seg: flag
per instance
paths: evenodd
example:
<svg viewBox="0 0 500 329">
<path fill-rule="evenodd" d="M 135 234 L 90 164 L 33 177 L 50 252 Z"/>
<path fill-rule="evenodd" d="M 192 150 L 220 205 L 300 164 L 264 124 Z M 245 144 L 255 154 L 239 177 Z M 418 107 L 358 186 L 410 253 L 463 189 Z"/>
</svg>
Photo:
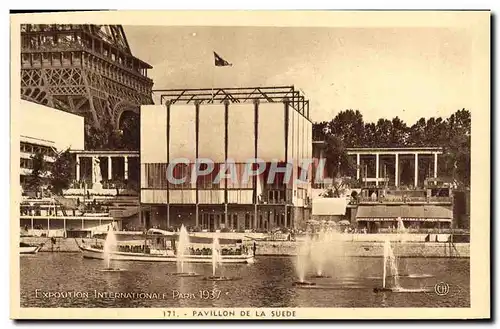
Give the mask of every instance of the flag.
<svg viewBox="0 0 500 329">
<path fill-rule="evenodd" d="M 214 51 L 215 66 L 231 66 L 233 65 L 222 58 L 215 52 Z"/>
</svg>

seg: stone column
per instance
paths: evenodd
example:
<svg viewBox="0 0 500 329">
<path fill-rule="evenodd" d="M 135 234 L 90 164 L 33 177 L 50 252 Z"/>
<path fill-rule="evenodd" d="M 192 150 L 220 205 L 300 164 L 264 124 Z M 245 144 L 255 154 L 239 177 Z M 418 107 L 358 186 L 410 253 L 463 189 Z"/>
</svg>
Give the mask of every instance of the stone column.
<svg viewBox="0 0 500 329">
<path fill-rule="evenodd" d="M 395 186 L 398 186 L 399 184 L 399 155 L 397 152 L 395 155 Z"/>
<path fill-rule="evenodd" d="M 288 228 L 288 218 L 287 213 L 288 209 L 287 204 L 285 204 L 284 215 L 285 216 L 284 219 L 284 227 Z"/>
<path fill-rule="evenodd" d="M 127 180 L 128 180 L 128 156 L 124 156 L 124 179 Z"/>
<path fill-rule="evenodd" d="M 170 204 L 167 204 L 167 228 L 171 227 L 170 226 Z"/>
<path fill-rule="evenodd" d="M 110 156 L 108 156 L 108 180 L 111 180 L 112 178 L 112 157 Z"/>
<path fill-rule="evenodd" d="M 91 188 L 93 188 L 94 180 L 95 179 L 94 174 L 94 170 L 95 170 L 94 168 L 96 164 L 95 163 L 95 156 L 92 156 L 91 159 L 92 168 L 91 173 Z"/>
<path fill-rule="evenodd" d="M 415 181 L 414 186 L 417 187 L 418 185 L 418 153 L 415 153 L 415 164 L 414 179 L 414 183 Z"/>
<path fill-rule="evenodd" d="M 437 178 L 437 174 L 438 162 L 438 153 L 434 153 L 434 178 Z"/>
<path fill-rule="evenodd" d="M 257 229 L 258 226 L 257 221 L 258 212 L 257 211 L 257 204 L 254 204 L 254 229 Z"/>
<path fill-rule="evenodd" d="M 224 221 L 225 226 L 227 225 L 228 221 L 228 205 L 229 204 L 225 203 Z"/>
<path fill-rule="evenodd" d="M 197 203 L 195 206 L 195 226 L 198 227 L 199 225 L 199 206 Z"/>
<path fill-rule="evenodd" d="M 76 155 L 76 181 L 79 182 L 80 180 L 80 159 L 79 155 Z"/>
<path fill-rule="evenodd" d="M 380 185 L 379 184 L 378 180 L 379 178 L 379 155 L 377 152 L 376 157 L 376 186 Z"/>
<path fill-rule="evenodd" d="M 356 165 L 357 170 L 356 175 L 358 181 L 360 178 L 360 155 L 358 152 L 356 155 L 356 159 L 357 167 Z"/>
</svg>

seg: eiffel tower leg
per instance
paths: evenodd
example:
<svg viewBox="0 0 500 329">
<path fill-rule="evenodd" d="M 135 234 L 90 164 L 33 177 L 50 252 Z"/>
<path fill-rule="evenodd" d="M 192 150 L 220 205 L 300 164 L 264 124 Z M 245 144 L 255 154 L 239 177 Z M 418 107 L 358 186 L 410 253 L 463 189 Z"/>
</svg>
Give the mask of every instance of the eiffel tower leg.
<svg viewBox="0 0 500 329">
<path fill-rule="evenodd" d="M 46 93 L 45 99 L 46 97 L 47 101 L 47 106 L 52 107 L 54 107 L 54 103 L 52 95 L 49 92 L 48 88 L 43 88 Z M 42 80 L 45 86 L 49 86 L 49 83 L 46 70 L 41 69 L 41 82 Z"/>
<path fill-rule="evenodd" d="M 91 114 L 93 119 L 93 123 L 94 127 L 99 128 L 101 128 L 100 122 L 98 117 L 97 114 L 91 89 L 88 79 L 87 73 L 83 72 L 82 71 L 82 75 L 85 88 L 88 100 L 89 100 L 89 110 Z"/>
</svg>

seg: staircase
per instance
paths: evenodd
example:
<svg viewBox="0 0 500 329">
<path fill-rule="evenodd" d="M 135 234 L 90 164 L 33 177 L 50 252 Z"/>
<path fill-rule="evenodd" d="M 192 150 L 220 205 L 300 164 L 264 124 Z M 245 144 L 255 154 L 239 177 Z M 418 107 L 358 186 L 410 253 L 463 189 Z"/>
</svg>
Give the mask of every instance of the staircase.
<svg viewBox="0 0 500 329">
<path fill-rule="evenodd" d="M 114 218 L 127 218 L 136 214 L 139 212 L 139 196 L 118 196 L 114 198 L 107 201 L 109 204 L 109 215 Z"/>
</svg>

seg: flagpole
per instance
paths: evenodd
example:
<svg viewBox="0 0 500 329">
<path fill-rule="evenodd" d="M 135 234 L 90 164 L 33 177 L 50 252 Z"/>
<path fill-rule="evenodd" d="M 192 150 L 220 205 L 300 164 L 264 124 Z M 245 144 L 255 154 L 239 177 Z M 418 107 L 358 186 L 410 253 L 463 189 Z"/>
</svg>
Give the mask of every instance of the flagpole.
<svg viewBox="0 0 500 329">
<path fill-rule="evenodd" d="M 215 77 L 215 73 L 216 67 L 214 64 L 212 74 L 212 84 L 211 99 L 212 103 L 214 102 L 213 97 L 214 99 L 214 89 Z"/>
</svg>

